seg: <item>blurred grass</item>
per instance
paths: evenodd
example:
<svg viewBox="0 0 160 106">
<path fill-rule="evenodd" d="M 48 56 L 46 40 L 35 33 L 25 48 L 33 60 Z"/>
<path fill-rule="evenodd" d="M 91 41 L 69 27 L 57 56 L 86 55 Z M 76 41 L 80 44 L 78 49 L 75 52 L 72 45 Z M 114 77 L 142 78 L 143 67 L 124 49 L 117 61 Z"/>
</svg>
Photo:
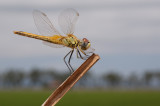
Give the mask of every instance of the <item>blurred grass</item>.
<svg viewBox="0 0 160 106">
<path fill-rule="evenodd" d="M 46 91 L 25 91 L 27 90 L 23 91 L 24 90 L 19 91 L 15 90 L 17 91 L 0 91 L 0 106 L 40 106 L 51 93 L 52 92 Z"/>
<path fill-rule="evenodd" d="M 60 100 L 56 106 L 160 106 L 160 91 L 70 91 Z M 0 91 L 0 106 L 40 106 L 52 92 L 50 91 Z"/>
</svg>

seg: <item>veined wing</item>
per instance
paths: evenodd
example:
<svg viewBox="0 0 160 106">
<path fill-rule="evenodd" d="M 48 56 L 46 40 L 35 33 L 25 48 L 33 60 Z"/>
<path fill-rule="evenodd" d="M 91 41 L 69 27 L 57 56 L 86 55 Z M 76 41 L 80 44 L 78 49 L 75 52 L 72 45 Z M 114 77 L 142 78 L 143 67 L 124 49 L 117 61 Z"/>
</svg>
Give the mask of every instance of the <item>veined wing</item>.
<svg viewBox="0 0 160 106">
<path fill-rule="evenodd" d="M 95 49 L 90 47 L 86 50 L 83 51 L 87 54 L 93 53 L 95 50 Z"/>
<path fill-rule="evenodd" d="M 38 30 L 42 35 L 47 36 L 62 36 L 60 34 L 53 25 L 49 19 L 46 14 L 38 10 L 34 10 L 33 13 L 34 21 Z M 64 45 L 60 45 L 56 44 L 43 41 L 43 44 L 47 45 L 51 47 L 58 48 L 64 47 Z"/>
<path fill-rule="evenodd" d="M 34 21 L 38 30 L 42 35 L 47 36 L 60 35 L 60 34 L 52 24 L 50 20 L 49 19 L 46 14 L 38 10 L 34 10 L 33 13 L 33 15 Z"/>
<path fill-rule="evenodd" d="M 66 47 L 64 45 L 60 45 L 51 43 L 44 41 L 43 40 L 43 44 L 54 48 L 59 48 Z"/>
<path fill-rule="evenodd" d="M 75 25 L 78 19 L 79 15 L 79 13 L 75 10 L 71 8 L 70 8 L 68 9 L 67 9 L 61 12 L 61 13 L 58 18 L 58 22 L 60 26 L 60 27 L 64 34 L 69 35 L 69 34 L 73 34 L 75 29 Z"/>
</svg>

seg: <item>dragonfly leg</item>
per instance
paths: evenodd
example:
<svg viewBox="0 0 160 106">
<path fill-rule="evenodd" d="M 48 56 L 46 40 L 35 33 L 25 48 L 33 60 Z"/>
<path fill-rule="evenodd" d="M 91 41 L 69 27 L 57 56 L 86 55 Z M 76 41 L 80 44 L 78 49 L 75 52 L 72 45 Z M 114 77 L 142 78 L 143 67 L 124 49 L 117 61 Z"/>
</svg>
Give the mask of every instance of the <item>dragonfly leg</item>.
<svg viewBox="0 0 160 106">
<path fill-rule="evenodd" d="M 76 52 L 77 58 L 80 58 L 78 53 L 78 49 L 76 49 Z"/>
<path fill-rule="evenodd" d="M 66 58 L 72 51 L 71 49 L 71 51 L 67 53 L 68 54 L 64 57 L 64 61 L 70 72 L 71 75 L 71 70 L 65 59 L 66 59 Z"/>
<path fill-rule="evenodd" d="M 68 62 L 68 64 L 72 70 L 74 73 L 74 71 L 71 65 L 70 66 L 70 62 L 73 52 L 74 52 L 74 48 L 71 52 Z"/>
<path fill-rule="evenodd" d="M 77 49 L 79 54 L 81 58 L 81 59 L 86 60 L 88 57 L 89 59 L 89 55 L 86 54 L 80 47 L 79 45 Z M 81 53 L 82 53 L 86 56 L 84 57 L 83 58 L 79 51 L 80 49 Z"/>
<path fill-rule="evenodd" d="M 77 48 L 77 51 L 81 59 L 85 60 L 90 57 L 88 56 L 90 55 L 85 54 L 85 56 L 83 58 L 79 50 Z"/>
<path fill-rule="evenodd" d="M 78 49 L 77 50 L 77 51 L 81 59 L 84 59 L 80 53 Z"/>
</svg>

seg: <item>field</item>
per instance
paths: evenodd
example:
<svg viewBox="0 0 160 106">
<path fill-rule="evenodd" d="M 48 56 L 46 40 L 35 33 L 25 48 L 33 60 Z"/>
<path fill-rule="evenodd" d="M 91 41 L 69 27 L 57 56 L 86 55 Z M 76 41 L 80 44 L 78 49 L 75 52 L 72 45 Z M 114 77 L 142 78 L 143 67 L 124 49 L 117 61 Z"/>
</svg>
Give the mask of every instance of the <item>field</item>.
<svg viewBox="0 0 160 106">
<path fill-rule="evenodd" d="M 142 91 L 71 91 L 66 94 L 59 102 L 56 106 L 160 106 L 160 91 L 144 91 L 140 90 Z M 52 92 L 50 91 L 0 91 L 0 106 L 40 106 Z"/>
</svg>

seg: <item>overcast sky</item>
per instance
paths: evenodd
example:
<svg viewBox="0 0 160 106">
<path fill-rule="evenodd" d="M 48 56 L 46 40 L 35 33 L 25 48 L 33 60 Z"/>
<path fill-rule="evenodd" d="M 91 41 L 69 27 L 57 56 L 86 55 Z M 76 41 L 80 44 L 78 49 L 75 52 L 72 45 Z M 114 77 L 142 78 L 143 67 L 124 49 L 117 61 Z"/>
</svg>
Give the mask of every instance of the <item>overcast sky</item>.
<svg viewBox="0 0 160 106">
<path fill-rule="evenodd" d="M 95 53 L 100 54 L 101 60 L 93 67 L 94 73 L 100 73 L 104 72 L 108 70 L 115 70 L 119 72 L 128 73 L 135 71 L 138 72 L 142 72 L 147 69 L 160 69 L 160 4 L 160 0 L 81 0 L 77 1 L 73 0 L 34 0 L 30 1 L 24 0 L 0 0 L 0 37 L 0 70 L 3 71 L 4 69 L 15 68 L 21 68 L 28 69 L 34 67 L 62 69 L 67 69 L 63 61 L 63 56 L 71 49 L 65 48 L 52 48 L 42 44 L 41 41 L 20 36 L 12 34 L 14 30 L 24 31 L 39 34 L 34 24 L 32 13 L 33 9 L 37 9 L 45 12 L 58 30 L 60 29 L 57 23 L 57 18 L 59 14 L 63 9 L 68 8 L 74 8 L 79 12 L 80 16 L 78 21 L 76 25 L 75 35 L 79 38 L 87 37 L 92 43 L 92 47 L 96 49 Z M 84 61 L 77 60 L 81 62 L 75 65 L 76 55 L 72 61 L 75 68 Z"/>
</svg>

